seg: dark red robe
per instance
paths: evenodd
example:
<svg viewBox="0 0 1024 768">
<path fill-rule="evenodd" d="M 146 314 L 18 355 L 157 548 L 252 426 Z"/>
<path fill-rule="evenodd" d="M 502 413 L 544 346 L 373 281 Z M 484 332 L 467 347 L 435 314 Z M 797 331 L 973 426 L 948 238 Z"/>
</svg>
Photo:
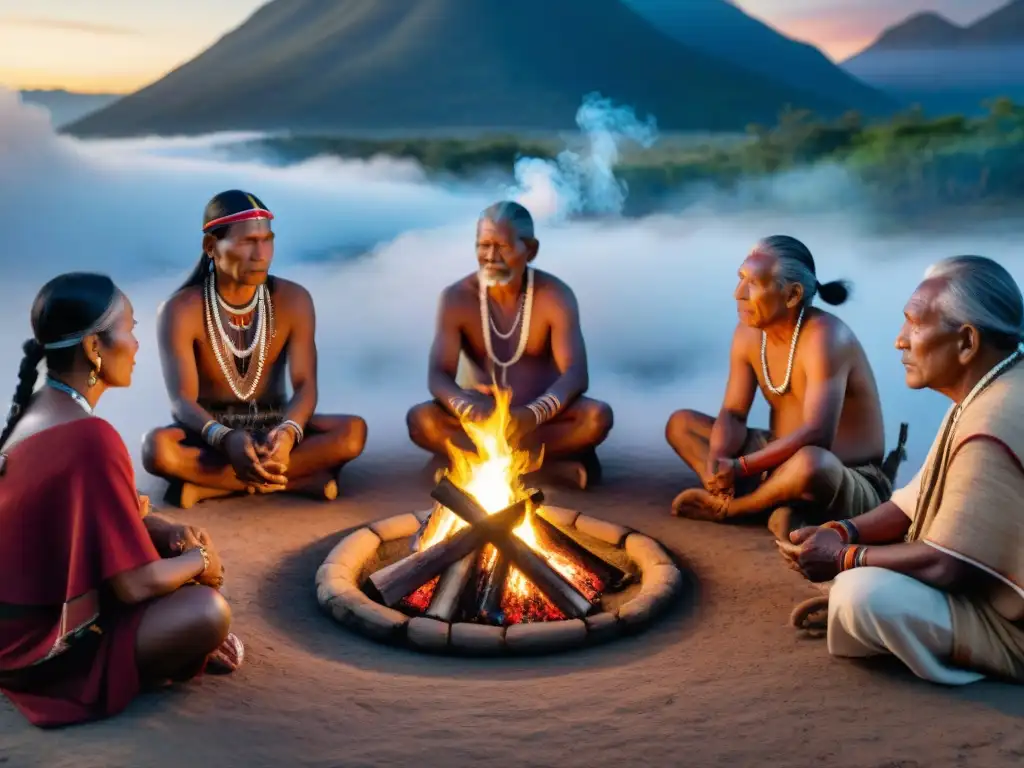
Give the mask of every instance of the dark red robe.
<svg viewBox="0 0 1024 768">
<path fill-rule="evenodd" d="M 132 461 L 118 432 L 106 421 L 94 417 L 57 425 L 12 446 L 0 476 L 0 689 L 35 726 L 52 727 L 106 717 L 122 711 L 140 690 L 136 659 L 136 633 L 147 604 L 131 606 L 116 601 L 107 583 L 110 578 L 160 559 L 141 518 Z"/>
</svg>

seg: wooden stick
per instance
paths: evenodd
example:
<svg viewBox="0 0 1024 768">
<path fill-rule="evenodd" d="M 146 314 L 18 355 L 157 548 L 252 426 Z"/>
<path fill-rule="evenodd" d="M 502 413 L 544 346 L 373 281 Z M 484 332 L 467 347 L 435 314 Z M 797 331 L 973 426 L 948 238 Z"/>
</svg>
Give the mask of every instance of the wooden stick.
<svg viewBox="0 0 1024 768">
<path fill-rule="evenodd" d="M 498 536 L 489 539 L 528 580 L 538 589 L 569 619 L 582 618 L 597 609 L 578 589 L 550 566 L 545 559 L 512 533 L 506 536 Z M 442 479 L 431 493 L 432 497 L 471 524 L 475 528 L 486 523 L 490 515 L 469 495 L 445 478 Z"/>
<path fill-rule="evenodd" d="M 628 584 L 632 577 L 626 572 L 592 551 L 543 517 L 543 508 L 531 518 L 536 526 L 539 536 L 545 547 L 561 551 L 577 561 L 586 569 L 595 574 L 602 584 L 602 591 L 617 590 Z"/>
<path fill-rule="evenodd" d="M 503 554 L 501 550 L 496 548 L 496 557 L 493 565 L 488 572 L 481 574 L 480 582 L 476 597 L 477 617 L 486 623 L 501 626 L 504 622 L 504 615 L 501 608 L 501 603 L 510 567 L 509 559 Z"/>
<path fill-rule="evenodd" d="M 447 568 L 442 575 L 425 615 L 431 618 L 449 622 L 453 620 L 464 590 L 472 574 L 474 566 L 475 554 L 471 553 Z"/>
<path fill-rule="evenodd" d="M 521 520 L 529 504 L 541 503 L 544 494 L 535 490 L 532 495 L 474 525 L 462 529 L 436 545 L 410 555 L 372 574 L 365 585 L 370 596 L 391 608 L 423 584 L 441 573 L 447 568 L 473 552 L 485 543 L 512 537 L 510 532 Z"/>
</svg>

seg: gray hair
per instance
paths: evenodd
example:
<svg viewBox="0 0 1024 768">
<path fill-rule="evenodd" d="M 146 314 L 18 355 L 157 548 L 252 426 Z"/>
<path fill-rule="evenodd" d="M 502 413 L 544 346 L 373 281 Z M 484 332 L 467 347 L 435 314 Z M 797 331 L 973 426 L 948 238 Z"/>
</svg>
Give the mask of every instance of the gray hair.
<svg viewBox="0 0 1024 768">
<path fill-rule="evenodd" d="M 515 201 L 501 201 L 491 205 L 480 214 L 479 221 L 486 220 L 498 224 L 508 224 L 520 239 L 533 239 L 535 235 L 533 218 L 527 208 Z"/>
<path fill-rule="evenodd" d="M 851 287 L 848 281 L 842 280 L 833 281 L 823 284 L 818 281 L 813 257 L 806 245 L 792 236 L 774 235 L 760 239 L 751 252 L 759 252 L 773 257 L 777 260 L 776 277 L 781 285 L 798 284 L 803 287 L 803 304 L 808 307 L 817 295 L 828 304 L 839 305 L 845 302 L 849 296 Z"/>
<path fill-rule="evenodd" d="M 989 258 L 975 255 L 964 255 L 947 258 L 930 266 L 925 273 L 925 280 L 942 280 L 945 286 L 937 299 L 939 312 L 947 323 L 953 326 L 972 325 L 978 329 L 983 340 L 1002 348 L 1011 349 L 1020 344 L 1024 330 L 1024 299 L 1015 280 L 1003 266 Z"/>
</svg>

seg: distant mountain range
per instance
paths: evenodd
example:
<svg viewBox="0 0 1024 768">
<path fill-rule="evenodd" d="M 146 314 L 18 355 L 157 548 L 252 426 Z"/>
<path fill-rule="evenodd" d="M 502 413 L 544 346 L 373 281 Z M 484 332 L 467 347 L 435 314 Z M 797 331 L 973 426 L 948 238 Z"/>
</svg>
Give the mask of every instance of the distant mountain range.
<svg viewBox="0 0 1024 768">
<path fill-rule="evenodd" d="M 24 90 L 20 92 L 23 102 L 44 107 L 50 112 L 52 124 L 58 128 L 65 126 L 112 103 L 121 97 L 119 94 L 87 94 L 70 92 L 65 90 Z"/>
<path fill-rule="evenodd" d="M 1005 95 L 1024 102 L 1024 0 L 1013 1 L 969 25 L 961 26 L 936 13 L 919 13 L 886 30 L 866 49 L 843 63 L 844 69 L 867 83 L 905 100 L 916 101 L 935 111 L 977 111 L 981 100 Z"/>
<path fill-rule="evenodd" d="M 834 116 L 852 108 L 876 111 L 891 105 L 886 99 L 842 74 L 810 50 L 771 32 L 722 0 L 695 0 L 687 5 L 720 15 L 713 33 L 758 41 L 731 55 L 692 38 L 684 15 L 638 0 L 548 0 L 273 0 L 203 53 L 151 85 L 77 121 L 67 130 L 81 136 L 118 136 L 157 133 L 199 133 L 221 130 L 287 130 L 295 132 L 398 132 L 458 130 L 556 130 L 574 127 L 574 115 L 585 94 L 594 91 L 655 118 L 667 130 L 741 130 L 751 122 L 773 122 L 787 104 Z M 773 75 L 787 67 L 771 60 L 786 55 L 802 70 L 784 79 Z"/>
<path fill-rule="evenodd" d="M 832 100 L 838 100 L 866 114 L 891 113 L 895 107 L 893 99 L 866 85 L 837 66 L 814 46 L 791 39 L 770 26 L 750 16 L 731 2 L 724 0 L 621 0 L 629 7 L 681 43 L 756 73 Z"/>
</svg>

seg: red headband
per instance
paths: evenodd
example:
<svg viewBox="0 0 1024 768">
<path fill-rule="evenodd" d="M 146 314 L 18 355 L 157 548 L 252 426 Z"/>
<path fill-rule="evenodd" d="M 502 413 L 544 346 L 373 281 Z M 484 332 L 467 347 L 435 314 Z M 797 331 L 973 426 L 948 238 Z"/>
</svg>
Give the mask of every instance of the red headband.
<svg viewBox="0 0 1024 768">
<path fill-rule="evenodd" d="M 244 221 L 261 219 L 272 220 L 274 217 L 270 211 L 262 209 L 251 209 L 248 210 L 214 219 L 206 223 L 203 227 L 203 232 L 208 232 L 212 229 Z"/>
</svg>

